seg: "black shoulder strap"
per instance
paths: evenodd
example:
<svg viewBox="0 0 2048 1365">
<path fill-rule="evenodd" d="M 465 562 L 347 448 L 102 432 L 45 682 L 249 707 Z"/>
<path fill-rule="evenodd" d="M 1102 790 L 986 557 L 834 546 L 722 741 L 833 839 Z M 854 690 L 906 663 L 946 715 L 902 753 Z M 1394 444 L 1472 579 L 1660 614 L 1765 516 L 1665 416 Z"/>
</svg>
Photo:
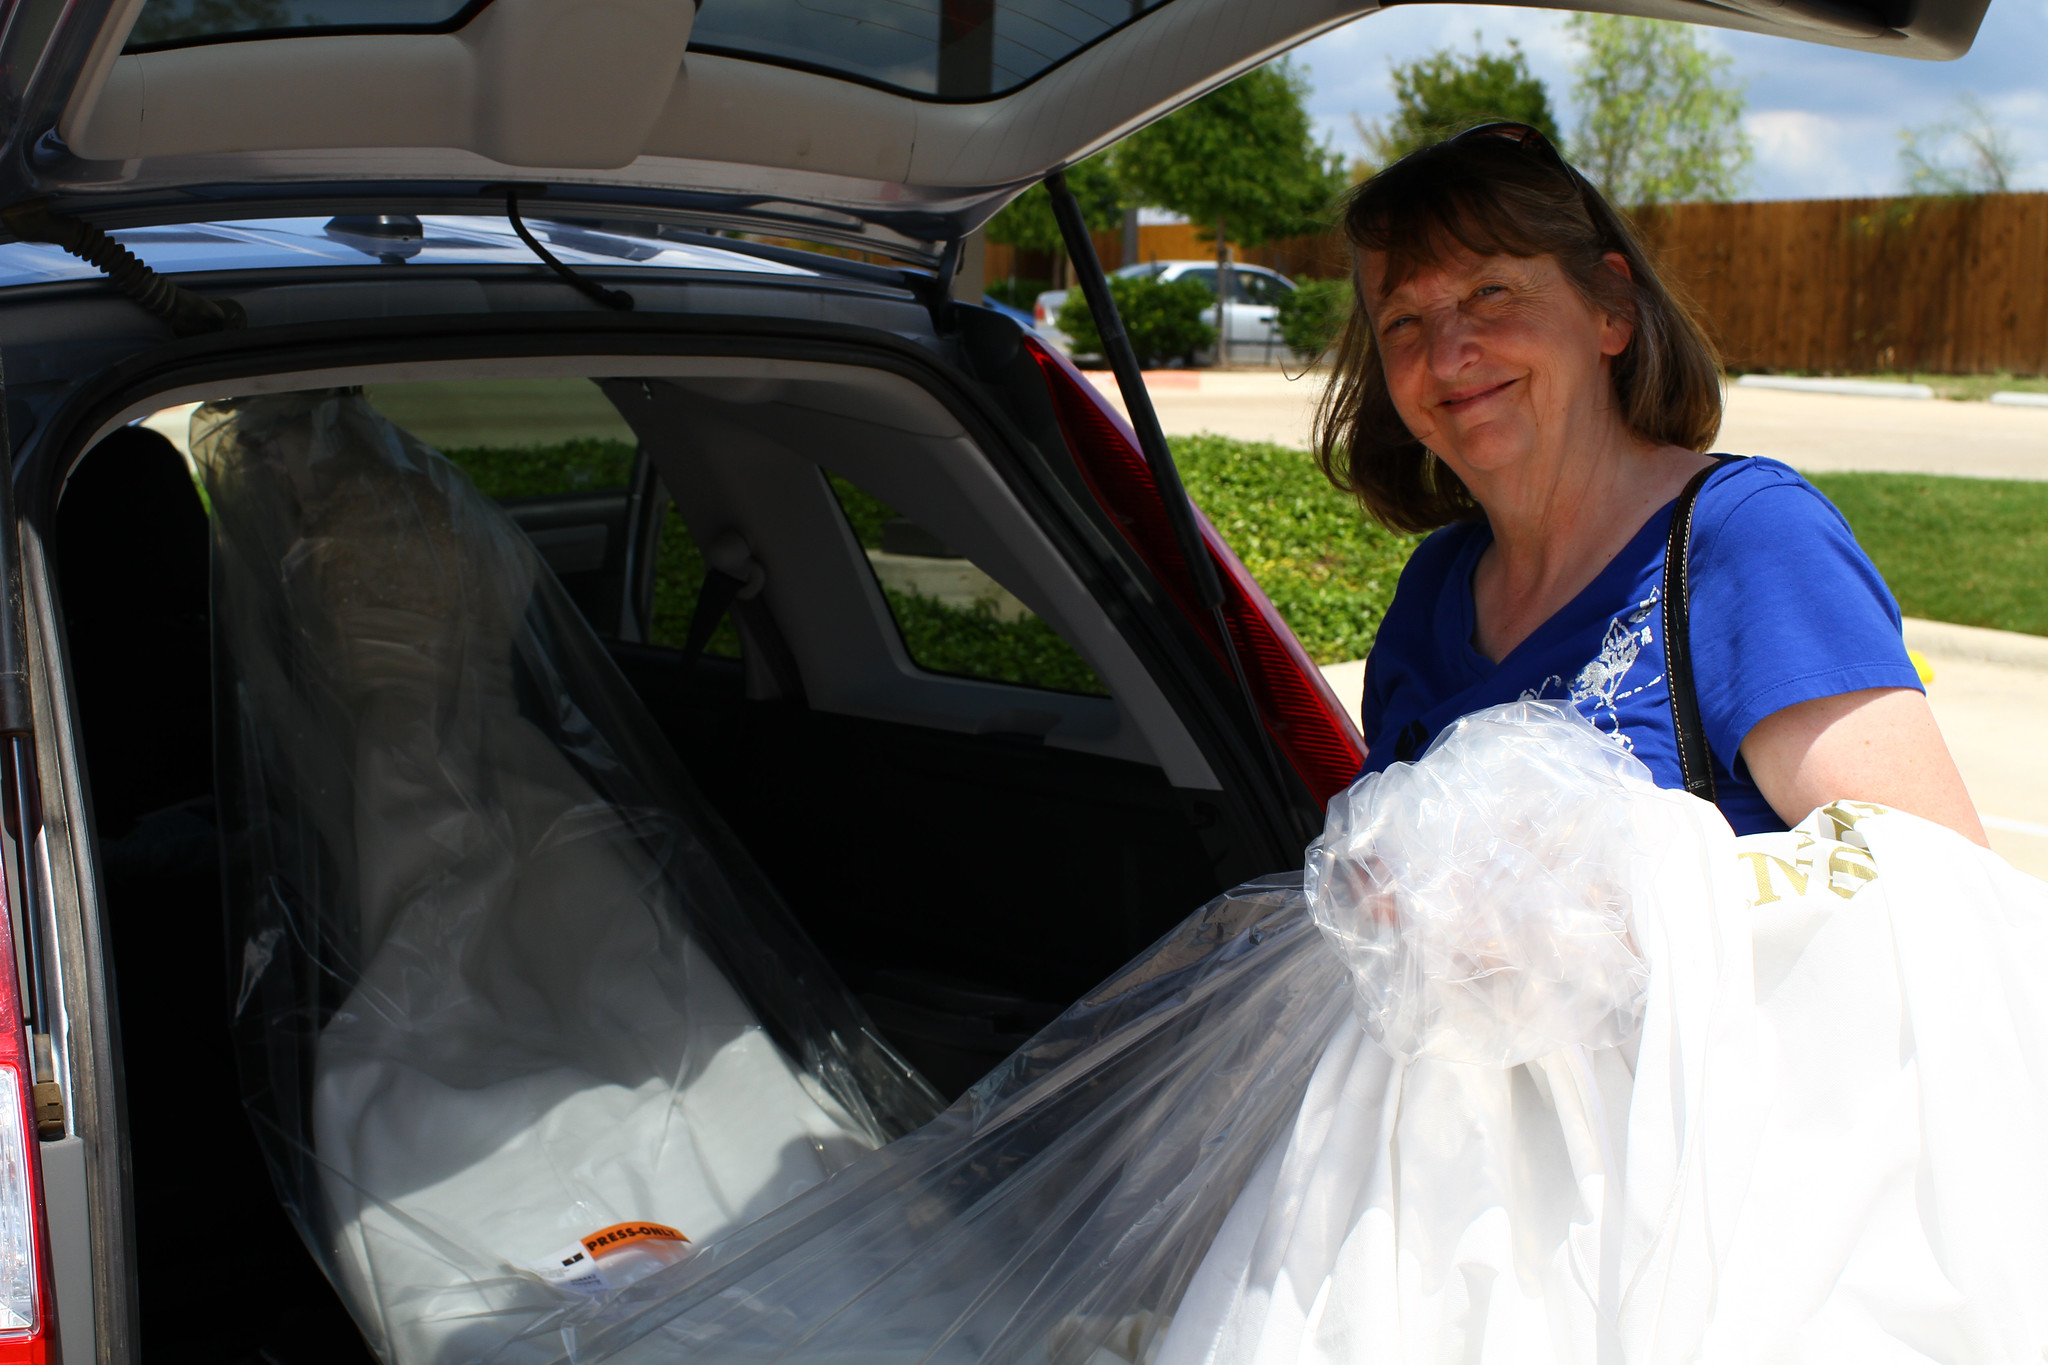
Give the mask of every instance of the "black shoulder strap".
<svg viewBox="0 0 2048 1365">
<path fill-rule="evenodd" d="M 1695 690 L 1689 635 L 1689 554 L 1692 519 L 1699 492 L 1724 457 L 1716 456 L 1716 463 L 1693 475 L 1674 504 L 1662 583 L 1665 664 L 1680 768 L 1686 791 L 1709 802 L 1716 801 L 1717 789 L 1712 769 L 1712 755 L 1704 733 Z"/>
</svg>

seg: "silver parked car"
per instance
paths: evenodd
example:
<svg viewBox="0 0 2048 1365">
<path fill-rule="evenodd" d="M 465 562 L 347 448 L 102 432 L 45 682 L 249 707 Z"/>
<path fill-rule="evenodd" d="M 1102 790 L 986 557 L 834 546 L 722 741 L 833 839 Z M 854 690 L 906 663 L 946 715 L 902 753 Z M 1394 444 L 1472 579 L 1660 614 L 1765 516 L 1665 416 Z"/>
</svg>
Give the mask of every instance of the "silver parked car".
<svg viewBox="0 0 2048 1365">
<path fill-rule="evenodd" d="M 1232 293 L 1225 305 L 1229 358 L 1233 364 L 1277 364 L 1292 357 L 1279 332 L 1278 306 L 1296 287 L 1288 277 L 1260 266 L 1232 265 Z M 1201 284 L 1212 297 L 1216 294 L 1218 267 L 1213 260 L 1175 260 L 1135 263 L 1111 272 L 1117 278 L 1155 278 L 1164 283 L 1189 278 Z M 1036 331 L 1064 351 L 1071 351 L 1069 339 L 1058 330 L 1057 317 L 1070 291 L 1043 291 L 1034 301 L 1033 320 Z M 1214 363 L 1213 349 L 1196 352 L 1196 363 Z M 1208 318 L 1214 326 L 1213 307 Z"/>
</svg>

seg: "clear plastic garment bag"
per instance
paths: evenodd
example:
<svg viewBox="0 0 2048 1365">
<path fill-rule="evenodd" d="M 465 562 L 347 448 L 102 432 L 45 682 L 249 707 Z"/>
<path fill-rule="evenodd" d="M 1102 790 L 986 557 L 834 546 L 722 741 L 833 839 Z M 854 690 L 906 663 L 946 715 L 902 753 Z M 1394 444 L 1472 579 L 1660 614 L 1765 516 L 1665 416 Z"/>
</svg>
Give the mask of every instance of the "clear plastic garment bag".
<svg viewBox="0 0 2048 1365">
<path fill-rule="evenodd" d="M 679 1261 L 938 1112 L 938 1097 L 879 1038 L 699 792 L 520 531 L 456 469 L 350 392 L 328 391 L 218 402 L 195 414 L 192 443 L 213 511 L 219 762 L 243 1092 L 287 1208 L 381 1355 L 406 1364 L 481 1357 L 530 1321 Z"/>
</svg>

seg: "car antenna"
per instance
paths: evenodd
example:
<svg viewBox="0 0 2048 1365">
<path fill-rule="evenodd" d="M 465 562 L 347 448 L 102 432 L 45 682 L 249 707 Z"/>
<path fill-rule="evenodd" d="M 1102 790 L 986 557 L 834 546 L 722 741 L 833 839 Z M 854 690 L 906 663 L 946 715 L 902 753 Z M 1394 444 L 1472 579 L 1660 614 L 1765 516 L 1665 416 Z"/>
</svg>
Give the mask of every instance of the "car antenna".
<svg viewBox="0 0 2048 1365">
<path fill-rule="evenodd" d="M 1125 408 L 1200 602 L 1209 609 L 1222 651 L 1232 673 L 1269 779 L 1304 839 L 1309 834 L 1290 794 L 1274 738 L 1264 723 L 1243 660 L 1228 627 L 1222 579 L 1197 524 L 1195 514 L 1144 383 L 1137 356 L 1116 308 L 1080 206 L 1061 168 L 1044 179 L 1068 255 L 1124 401 Z"/>
<path fill-rule="evenodd" d="M 523 221 L 518 206 L 518 199 L 521 187 L 517 185 L 504 185 L 507 218 L 515 232 L 543 263 L 567 283 L 604 307 L 620 311 L 632 311 L 635 307 L 635 297 L 626 291 L 607 288 L 572 269 L 553 254 L 536 238 Z M 538 187 L 543 194 L 546 187 Z"/>
<path fill-rule="evenodd" d="M 81 218 L 50 213 L 46 200 L 35 199 L 13 205 L 0 214 L 0 220 L 20 240 L 55 245 L 102 271 L 120 291 L 146 310 L 167 320 L 179 337 L 244 328 L 247 315 L 236 300 L 208 298 L 170 282 L 95 225 Z"/>
</svg>

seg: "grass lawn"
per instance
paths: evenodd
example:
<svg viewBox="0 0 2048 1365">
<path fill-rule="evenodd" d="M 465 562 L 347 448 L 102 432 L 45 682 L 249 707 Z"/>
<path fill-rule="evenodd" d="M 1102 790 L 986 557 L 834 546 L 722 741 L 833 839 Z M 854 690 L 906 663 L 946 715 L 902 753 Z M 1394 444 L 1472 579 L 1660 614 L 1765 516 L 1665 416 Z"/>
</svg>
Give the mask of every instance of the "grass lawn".
<svg viewBox="0 0 2048 1365">
<path fill-rule="evenodd" d="M 1352 501 L 1329 487 L 1305 451 L 1203 435 L 1171 442 L 1191 493 L 1257 577 L 1314 659 L 1324 663 L 1364 657 L 1416 537 L 1392 535 L 1368 523 Z M 2048 483 L 1875 473 L 1829 473 L 1808 476 L 1843 512 L 1908 616 L 2048 636 Z"/>
<path fill-rule="evenodd" d="M 1807 476 L 1840 508 L 1908 616 L 2048 636 L 2048 483 L 1880 473 L 1826 473 Z"/>
<path fill-rule="evenodd" d="M 1257 579 L 1316 663 L 1332 663 L 1365 657 L 1402 569 L 1420 537 L 1393 534 L 1368 521 L 1355 500 L 1331 487 L 1307 451 L 1203 435 L 1174 438 L 1170 443 L 1190 494 Z"/>
</svg>

